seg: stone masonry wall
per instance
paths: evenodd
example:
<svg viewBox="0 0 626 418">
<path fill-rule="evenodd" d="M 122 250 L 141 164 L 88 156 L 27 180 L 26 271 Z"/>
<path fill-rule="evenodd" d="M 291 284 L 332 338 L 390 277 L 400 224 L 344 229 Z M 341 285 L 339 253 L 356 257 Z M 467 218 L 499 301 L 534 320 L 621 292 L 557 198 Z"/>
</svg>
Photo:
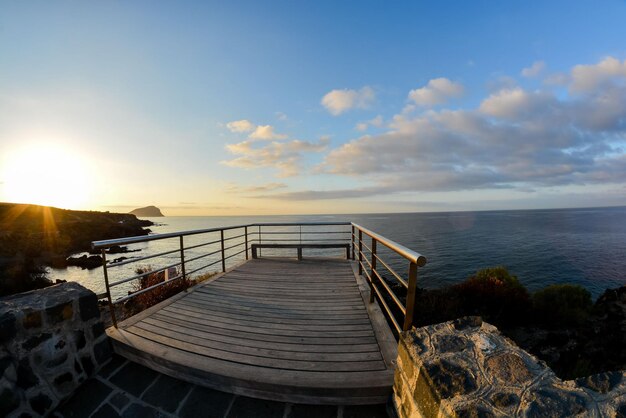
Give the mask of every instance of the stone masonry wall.
<svg viewBox="0 0 626 418">
<path fill-rule="evenodd" d="M 563 381 L 543 362 L 516 346 L 512 341 L 501 335 L 495 327 L 483 322 L 477 317 L 470 317 L 412 330 L 403 334 L 400 342 L 395 376 L 393 401 L 397 415 L 402 418 L 433 417 L 508 417 L 512 416 L 535 417 L 563 417 L 580 416 L 603 417 L 626 417 L 626 371 L 604 373 L 571 381 Z"/>
<path fill-rule="evenodd" d="M 45 415 L 73 393 L 76 388 L 89 377 L 93 376 L 97 371 L 111 356 L 111 348 L 100 317 L 96 295 L 75 282 L 69 282 L 0 299 L 0 416 L 20 417 Z"/>
</svg>

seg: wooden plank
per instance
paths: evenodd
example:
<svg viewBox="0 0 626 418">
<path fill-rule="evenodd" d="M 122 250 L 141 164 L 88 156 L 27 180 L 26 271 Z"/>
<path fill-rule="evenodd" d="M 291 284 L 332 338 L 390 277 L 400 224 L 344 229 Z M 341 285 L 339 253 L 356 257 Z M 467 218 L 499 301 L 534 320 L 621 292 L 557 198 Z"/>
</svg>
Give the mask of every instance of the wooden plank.
<svg viewBox="0 0 626 418">
<path fill-rule="evenodd" d="M 199 308 L 186 306 L 176 305 L 175 310 L 180 312 L 184 312 L 190 316 L 222 318 L 226 320 L 232 319 L 246 321 L 261 324 L 268 322 L 279 324 L 326 326 L 330 327 L 348 325 L 365 325 L 370 326 L 370 320 L 366 317 L 358 319 L 345 319 L 341 316 L 337 316 L 324 318 L 310 318 L 298 319 L 286 318 L 279 315 L 263 317 L 241 314 L 210 309 L 206 307 Z M 169 309 L 166 306 L 165 310 Z"/>
<path fill-rule="evenodd" d="M 195 362 L 187 363 L 185 355 L 177 350 L 168 351 L 166 347 L 150 342 L 145 342 L 139 337 L 126 334 L 121 330 L 110 328 L 107 332 L 113 340 L 114 351 L 131 360 L 147 366 L 157 371 L 179 379 L 183 378 L 189 382 L 240 395 L 286 402 L 341 405 L 354 404 L 378 404 L 386 402 L 391 392 L 391 383 L 393 379 L 393 372 L 389 370 L 374 372 L 355 372 L 338 374 L 321 373 L 331 378 L 328 384 L 322 381 L 315 385 L 308 383 L 304 376 L 307 372 L 293 372 L 298 376 L 282 376 L 282 380 L 265 378 L 268 376 L 259 375 L 253 366 L 243 366 L 240 371 L 233 367 L 227 375 L 223 368 L 206 365 L 202 368 L 196 367 Z M 250 380 L 250 375 L 256 376 L 255 380 Z M 333 386 L 333 381 L 342 383 Z M 341 378 L 346 374 L 350 378 Z"/>
<path fill-rule="evenodd" d="M 310 385 L 321 388 L 340 388 L 350 384 L 354 389 L 361 388 L 367 389 L 375 384 L 391 385 L 390 377 L 393 375 L 387 369 L 376 372 L 355 371 L 350 373 L 329 371 L 322 373 L 287 370 L 277 368 L 257 367 L 219 359 L 209 359 L 203 356 L 191 355 L 186 351 L 174 349 L 163 344 L 136 336 L 127 331 L 117 329 L 117 336 L 113 337 L 118 341 L 126 341 L 127 345 L 142 349 L 142 351 L 155 352 L 178 363 L 186 364 L 198 370 L 211 370 L 237 378 L 259 382 L 264 380 L 270 383 L 286 383 L 294 387 Z M 113 336 L 113 331 L 108 335 Z M 108 332 L 113 329 L 109 328 Z"/>
<path fill-rule="evenodd" d="M 284 329 L 282 325 L 268 323 L 266 328 L 263 328 L 248 324 L 225 323 L 216 321 L 211 318 L 206 318 L 202 319 L 190 317 L 184 313 L 178 313 L 164 310 L 154 315 L 155 318 L 164 319 L 177 319 L 188 322 L 188 327 L 203 326 L 226 330 L 248 332 L 246 333 L 280 336 L 309 337 L 327 338 L 344 337 L 365 337 L 374 336 L 373 329 L 348 330 L 344 331 L 340 330 L 327 330 L 319 331 L 307 329 L 302 330 Z"/>
<path fill-rule="evenodd" d="M 143 323 L 135 326 L 127 331 L 156 341 L 151 334 L 157 334 L 164 338 L 186 341 L 195 345 L 254 356 L 301 361 L 318 361 L 322 362 L 329 361 L 335 362 L 346 361 L 352 362 L 369 361 L 382 361 L 383 359 L 379 350 L 364 352 L 321 352 L 311 351 L 303 352 L 276 349 L 276 347 L 268 348 L 253 347 L 236 344 L 228 344 L 218 341 L 211 340 L 190 335 L 178 330 L 174 330 L 167 328 L 162 328 L 148 324 Z"/>
<path fill-rule="evenodd" d="M 174 338 L 169 338 L 155 333 L 147 332 L 141 332 L 134 327 L 126 331 L 155 342 L 177 349 L 196 354 L 203 357 L 203 361 L 209 361 L 215 359 L 249 365 L 284 370 L 326 372 L 355 371 L 382 370 L 386 369 L 385 363 L 381 360 L 361 361 L 325 361 L 303 360 L 290 360 L 283 358 L 275 358 L 278 356 L 264 357 L 217 349 Z"/>
<path fill-rule="evenodd" d="M 364 289 L 347 261 L 338 259 L 321 260 L 265 259 L 250 261 L 208 283 L 203 283 L 127 325 L 125 329 L 107 331 L 114 340 L 114 349 L 127 357 L 179 378 L 234 393 L 292 402 L 363 404 L 383 402 L 391 392 L 393 365 L 386 351 L 388 343 L 377 328 L 379 320 L 372 312 L 372 307 L 364 303 Z"/>
<path fill-rule="evenodd" d="M 191 294 L 184 300 L 192 300 L 206 303 L 210 303 L 214 306 L 229 306 L 238 308 L 251 310 L 258 309 L 266 311 L 307 312 L 319 312 L 338 311 L 361 312 L 365 309 L 363 305 L 336 306 L 326 306 L 306 305 L 295 303 L 281 303 L 280 305 L 275 303 L 265 303 L 260 300 L 250 300 L 244 304 L 239 300 L 235 300 L 228 298 L 220 298 L 217 296 L 206 295 L 202 296 Z"/>
<path fill-rule="evenodd" d="M 277 335 L 258 333 L 252 333 L 201 325 L 190 326 L 187 321 L 174 318 L 164 317 L 159 314 L 156 314 L 143 320 L 154 325 L 187 328 L 189 332 L 193 332 L 199 336 L 209 334 L 228 335 L 242 339 L 248 339 L 258 341 L 274 342 L 294 344 L 333 345 L 368 344 L 376 343 L 376 339 L 372 336 L 344 337 L 304 337 Z"/>
<path fill-rule="evenodd" d="M 258 319 L 261 320 L 265 319 L 272 320 L 277 318 L 281 319 L 306 320 L 334 321 L 349 320 L 365 320 L 370 321 L 366 311 L 350 313 L 340 312 L 320 312 L 298 313 L 289 313 L 284 310 L 273 312 L 262 312 L 256 311 L 252 308 L 244 308 L 215 306 L 201 302 L 195 302 L 191 300 L 187 300 L 176 305 L 176 307 L 193 310 L 198 310 L 203 313 L 206 310 L 208 316 L 212 312 L 217 312 L 229 315 L 233 314 L 246 316 L 254 320 Z M 250 311 L 254 311 L 252 316 Z"/>
<path fill-rule="evenodd" d="M 337 324 L 333 322 L 311 323 L 309 321 L 298 324 L 287 324 L 277 319 L 276 320 L 252 321 L 248 318 L 242 317 L 238 318 L 232 317 L 224 317 L 217 315 L 207 315 L 203 313 L 184 311 L 177 307 L 175 308 L 165 308 L 160 312 L 166 312 L 177 313 L 194 320 L 199 321 L 204 321 L 210 318 L 211 322 L 218 322 L 226 324 L 234 324 L 245 325 L 256 328 L 280 329 L 301 330 L 326 331 L 339 331 L 362 330 L 372 330 L 371 322 L 362 322 L 358 324 Z"/>
<path fill-rule="evenodd" d="M 289 352 L 324 353 L 363 353 L 380 352 L 378 345 L 376 343 L 360 344 L 339 344 L 335 345 L 321 344 L 301 344 L 270 342 L 236 337 L 231 335 L 225 335 L 198 331 L 190 332 L 185 328 L 173 327 L 169 324 L 165 324 L 160 321 L 145 320 L 137 324 L 127 330 L 134 330 L 135 328 L 152 329 L 151 327 L 158 329 L 168 329 L 194 337 L 205 339 L 208 341 L 221 342 L 229 345 L 256 348 L 271 349 Z"/>
</svg>

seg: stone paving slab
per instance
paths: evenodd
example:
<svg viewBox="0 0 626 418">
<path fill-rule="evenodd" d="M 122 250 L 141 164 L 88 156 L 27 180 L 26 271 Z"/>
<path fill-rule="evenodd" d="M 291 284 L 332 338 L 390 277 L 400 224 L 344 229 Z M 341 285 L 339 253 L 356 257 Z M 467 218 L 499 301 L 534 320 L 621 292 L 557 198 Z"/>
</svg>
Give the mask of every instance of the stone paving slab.
<svg viewBox="0 0 626 418">
<path fill-rule="evenodd" d="M 90 417 L 95 418 L 172 418 L 176 417 L 189 418 L 329 418 L 387 418 L 386 405 L 344 406 L 308 405 L 277 402 L 257 399 L 234 395 L 195 385 L 158 373 L 150 369 L 127 360 L 115 354 L 95 377 L 86 381 L 72 397 L 50 415 L 56 418 Z"/>
</svg>

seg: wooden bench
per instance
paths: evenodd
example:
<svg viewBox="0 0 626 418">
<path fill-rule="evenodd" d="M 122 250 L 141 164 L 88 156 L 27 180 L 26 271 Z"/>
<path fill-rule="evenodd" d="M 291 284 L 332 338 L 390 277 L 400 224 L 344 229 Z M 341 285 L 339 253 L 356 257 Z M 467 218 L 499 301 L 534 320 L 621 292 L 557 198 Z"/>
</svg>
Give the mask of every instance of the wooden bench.
<svg viewBox="0 0 626 418">
<path fill-rule="evenodd" d="M 252 259 L 258 259 L 257 249 L 268 248 L 296 248 L 298 260 L 302 260 L 302 249 L 305 248 L 319 249 L 340 248 L 345 248 L 346 252 L 346 258 L 350 259 L 350 243 L 342 244 L 336 244 L 322 243 L 318 244 L 312 243 L 307 244 L 251 244 L 252 254 Z"/>
</svg>

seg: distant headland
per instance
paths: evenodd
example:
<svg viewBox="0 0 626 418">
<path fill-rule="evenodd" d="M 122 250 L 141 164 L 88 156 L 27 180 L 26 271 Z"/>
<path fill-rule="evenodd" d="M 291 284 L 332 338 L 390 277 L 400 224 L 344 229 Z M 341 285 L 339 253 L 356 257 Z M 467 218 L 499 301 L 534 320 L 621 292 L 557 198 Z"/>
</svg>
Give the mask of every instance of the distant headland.
<svg viewBox="0 0 626 418">
<path fill-rule="evenodd" d="M 135 209 L 129 212 L 129 213 L 137 216 L 146 217 L 162 217 L 164 216 L 159 208 L 155 207 L 157 206 L 149 206 Z"/>
</svg>

